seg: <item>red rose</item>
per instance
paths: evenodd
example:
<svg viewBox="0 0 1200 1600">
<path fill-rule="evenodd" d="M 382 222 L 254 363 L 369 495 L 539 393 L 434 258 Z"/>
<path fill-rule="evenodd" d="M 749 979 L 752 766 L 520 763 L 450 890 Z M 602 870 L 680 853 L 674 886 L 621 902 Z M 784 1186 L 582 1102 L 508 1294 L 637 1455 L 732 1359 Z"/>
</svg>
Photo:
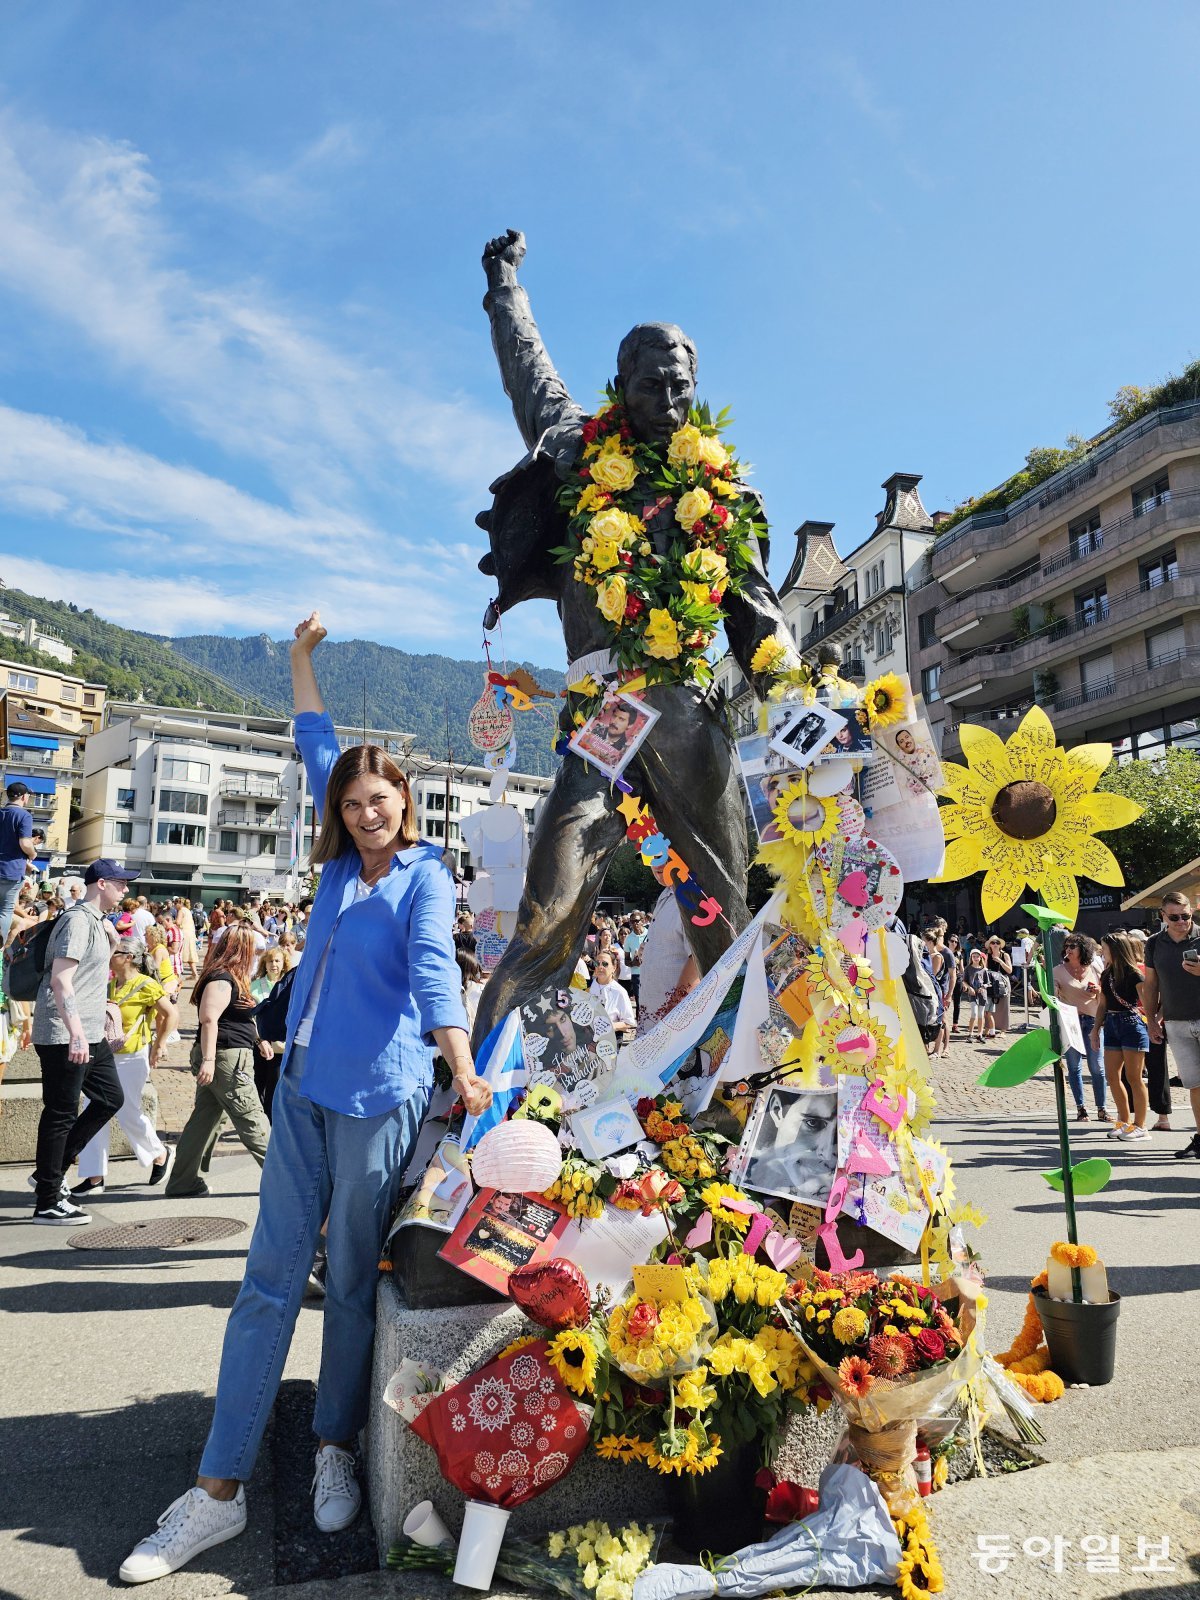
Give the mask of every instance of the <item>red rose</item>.
<svg viewBox="0 0 1200 1600">
<path fill-rule="evenodd" d="M 715 503 L 709 515 L 717 522 L 719 527 L 724 527 L 728 521 L 730 516 L 729 510 L 722 505 Z"/>
<path fill-rule="evenodd" d="M 590 467 L 584 466 L 580 468 L 579 477 L 584 480 L 590 481 L 592 476 Z"/>
<path fill-rule="evenodd" d="M 651 1111 L 655 1109 L 655 1100 L 650 1097 L 642 1097 L 637 1101 L 636 1108 L 636 1113 L 639 1119 L 643 1121 L 648 1117 Z"/>
<path fill-rule="evenodd" d="M 633 557 L 631 553 L 627 551 L 620 551 L 619 556 L 620 563 L 630 569 L 633 564 Z"/>
<path fill-rule="evenodd" d="M 634 621 L 645 608 L 643 600 L 631 594 L 627 599 L 624 615 L 624 621 Z"/>
<path fill-rule="evenodd" d="M 942 1333 L 932 1329 L 920 1329 L 911 1336 L 918 1353 L 924 1361 L 934 1364 L 944 1359 L 946 1352 L 946 1341 Z"/>
<path fill-rule="evenodd" d="M 651 1303 L 643 1301 L 636 1306 L 627 1319 L 627 1329 L 630 1339 L 638 1343 L 652 1337 L 659 1321 L 657 1309 Z"/>
<path fill-rule="evenodd" d="M 595 440 L 599 431 L 600 423 L 598 418 L 592 417 L 587 420 L 582 427 L 581 432 L 583 441 L 590 444 Z"/>
<path fill-rule="evenodd" d="M 717 553 L 722 554 L 726 553 L 727 548 L 724 542 L 718 541 L 715 545 L 715 549 Z"/>
<path fill-rule="evenodd" d="M 712 605 L 719 605 L 722 599 L 722 595 L 720 590 L 714 588 L 710 593 L 709 600 Z"/>
<path fill-rule="evenodd" d="M 778 1482 L 768 1493 L 765 1508 L 765 1520 L 775 1523 L 787 1524 L 803 1518 L 818 1510 L 818 1493 L 812 1489 L 786 1480 Z"/>
</svg>

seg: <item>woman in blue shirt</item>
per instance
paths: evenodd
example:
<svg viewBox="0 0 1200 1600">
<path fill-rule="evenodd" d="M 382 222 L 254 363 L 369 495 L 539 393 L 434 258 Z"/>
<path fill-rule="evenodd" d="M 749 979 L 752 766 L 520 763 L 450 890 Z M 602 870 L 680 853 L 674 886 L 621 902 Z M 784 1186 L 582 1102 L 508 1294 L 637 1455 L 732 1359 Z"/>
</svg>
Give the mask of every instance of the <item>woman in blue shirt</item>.
<svg viewBox="0 0 1200 1600">
<path fill-rule="evenodd" d="M 331 1533 L 353 1522 L 361 1503 L 352 1450 L 367 1419 L 379 1250 L 430 1095 L 434 1043 L 450 1066 L 456 1090 L 473 1115 L 487 1108 L 492 1091 L 474 1072 L 452 936 L 454 885 L 436 846 L 418 841 L 412 796 L 403 773 L 382 749 L 364 744 L 341 753 L 318 689 L 311 657 L 326 632 L 316 611 L 296 628 L 291 654 L 296 736 L 322 830 L 311 860 L 323 869 L 289 1003 L 286 1043 L 260 1191 L 260 1207 L 242 1286 L 226 1327 L 214 1416 L 196 1484 L 168 1508 L 155 1533 L 136 1547 L 119 1572 L 126 1582 L 145 1582 L 176 1570 L 196 1554 L 243 1531 L 246 1521 L 245 1488 L 276 1395 L 323 1220 L 328 1219 L 326 1292 L 321 1367 L 314 1421 L 318 1441 L 313 1510 L 318 1528 Z"/>
</svg>

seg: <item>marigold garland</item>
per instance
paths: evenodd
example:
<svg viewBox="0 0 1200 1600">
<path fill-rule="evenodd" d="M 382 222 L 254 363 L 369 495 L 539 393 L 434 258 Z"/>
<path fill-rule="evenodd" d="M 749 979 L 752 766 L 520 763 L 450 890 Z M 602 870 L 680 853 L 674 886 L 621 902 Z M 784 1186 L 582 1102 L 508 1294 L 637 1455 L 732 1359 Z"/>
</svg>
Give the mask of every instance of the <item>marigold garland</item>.
<svg viewBox="0 0 1200 1600">
<path fill-rule="evenodd" d="M 1056 1242 L 1051 1247 L 1050 1253 L 1053 1259 L 1061 1265 L 1072 1268 L 1084 1268 L 1093 1266 L 1098 1262 L 1097 1250 L 1088 1245 L 1078 1245 L 1067 1242 Z"/>
<path fill-rule="evenodd" d="M 1047 1275 L 1044 1271 L 1032 1280 L 1021 1329 L 1007 1351 L 997 1355 L 996 1360 L 1007 1372 L 1011 1380 L 1024 1390 L 1037 1403 L 1051 1403 L 1065 1394 L 1065 1384 L 1058 1375 L 1049 1370 L 1050 1354 L 1042 1345 L 1043 1330 L 1032 1290 L 1047 1287 Z M 1076 1247 L 1084 1251 L 1090 1247 Z"/>
</svg>

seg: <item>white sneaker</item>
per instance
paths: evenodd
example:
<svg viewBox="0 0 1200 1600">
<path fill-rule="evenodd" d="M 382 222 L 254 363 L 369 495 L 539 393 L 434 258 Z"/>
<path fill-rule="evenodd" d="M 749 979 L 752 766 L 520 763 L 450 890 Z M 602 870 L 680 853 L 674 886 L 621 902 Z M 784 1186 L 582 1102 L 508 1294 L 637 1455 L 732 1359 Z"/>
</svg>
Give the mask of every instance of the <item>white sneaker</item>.
<svg viewBox="0 0 1200 1600">
<path fill-rule="evenodd" d="M 317 1450 L 313 1483 L 314 1501 L 314 1518 L 319 1531 L 333 1533 L 348 1527 L 358 1516 L 361 1505 L 361 1492 L 354 1474 L 354 1455 L 332 1444 Z"/>
<path fill-rule="evenodd" d="M 137 1545 L 119 1569 L 119 1577 L 126 1583 L 135 1584 L 153 1581 L 182 1567 L 200 1553 L 243 1532 L 247 1521 L 245 1488 L 240 1484 L 235 1498 L 229 1501 L 216 1501 L 203 1489 L 195 1486 L 174 1501 L 158 1520 L 157 1531 Z"/>
<path fill-rule="evenodd" d="M 1129 1125 L 1117 1135 L 1122 1141 L 1133 1142 L 1149 1140 L 1152 1136 L 1146 1128 L 1133 1125 Z"/>
</svg>

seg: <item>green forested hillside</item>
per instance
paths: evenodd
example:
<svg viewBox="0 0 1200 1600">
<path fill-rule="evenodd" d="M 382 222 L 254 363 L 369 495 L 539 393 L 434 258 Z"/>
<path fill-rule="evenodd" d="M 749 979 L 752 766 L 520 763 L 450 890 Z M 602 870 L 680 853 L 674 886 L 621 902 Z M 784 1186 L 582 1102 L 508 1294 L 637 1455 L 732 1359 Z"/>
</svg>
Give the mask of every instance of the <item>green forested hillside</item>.
<svg viewBox="0 0 1200 1600">
<path fill-rule="evenodd" d="M 342 725 L 361 725 L 365 719 L 369 726 L 415 734 L 418 749 L 443 757 L 449 743 L 458 762 L 476 759 L 466 733 L 468 713 L 483 689 L 484 669 L 482 662 L 457 660 L 437 654 L 419 655 L 365 640 L 325 641 L 316 659 L 322 694 L 335 721 Z M 165 640 L 183 659 L 219 674 L 247 694 L 284 709 L 291 699 L 287 641 L 274 641 L 265 635 L 241 638 L 201 635 Z M 518 717 L 518 770 L 531 773 L 552 774 L 558 762 L 551 752 L 551 727 L 546 717 L 527 712 Z M 565 684 L 561 672 L 524 663 L 543 687 L 557 691 Z"/>
<path fill-rule="evenodd" d="M 56 629 L 77 654 L 67 671 L 106 686 L 111 697 L 122 699 L 138 699 L 173 707 L 202 707 L 225 711 L 241 711 L 245 693 L 178 655 L 165 642 L 120 627 L 97 616 L 92 610 L 33 596 L 5 586 L 0 589 L 0 610 L 21 621 L 31 617 Z M 9 639 L 0 639 L 0 655 L 49 670 L 64 671 L 62 663 Z M 252 700 L 247 709 L 263 711 L 264 707 Z"/>
</svg>

